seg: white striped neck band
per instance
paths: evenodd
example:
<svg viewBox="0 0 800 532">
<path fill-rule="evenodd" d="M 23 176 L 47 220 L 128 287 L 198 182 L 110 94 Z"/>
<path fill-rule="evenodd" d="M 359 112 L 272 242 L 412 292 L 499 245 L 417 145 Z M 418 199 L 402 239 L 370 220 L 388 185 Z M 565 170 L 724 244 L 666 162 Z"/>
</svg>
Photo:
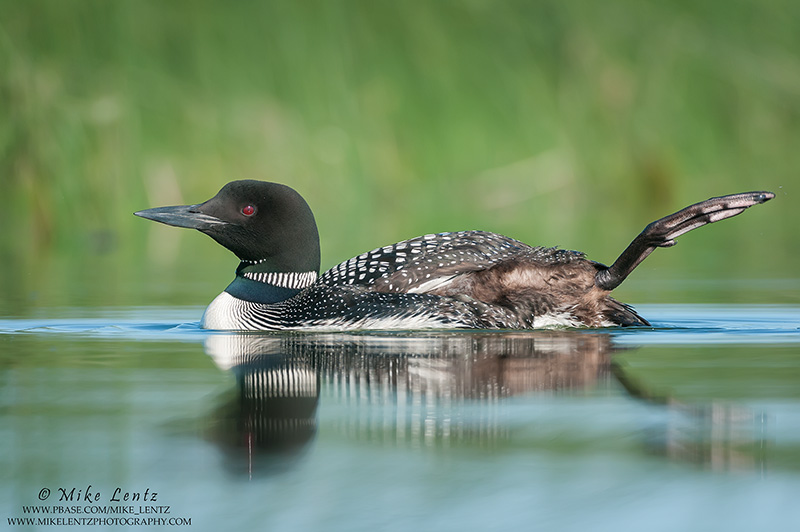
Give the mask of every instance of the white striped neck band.
<svg viewBox="0 0 800 532">
<path fill-rule="evenodd" d="M 279 287 L 295 289 L 302 289 L 314 284 L 318 276 L 317 272 L 312 271 L 308 272 L 243 272 L 242 274 L 245 278 Z"/>
</svg>

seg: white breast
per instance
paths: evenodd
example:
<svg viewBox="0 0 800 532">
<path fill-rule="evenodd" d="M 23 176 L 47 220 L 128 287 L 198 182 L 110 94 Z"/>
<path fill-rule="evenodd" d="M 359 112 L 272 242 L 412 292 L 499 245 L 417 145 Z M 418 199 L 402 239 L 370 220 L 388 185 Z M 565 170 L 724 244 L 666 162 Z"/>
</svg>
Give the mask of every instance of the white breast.
<svg viewBox="0 0 800 532">
<path fill-rule="evenodd" d="M 246 309 L 248 302 L 239 299 L 226 292 L 221 292 L 209 305 L 206 309 L 201 320 L 201 327 L 206 329 L 227 330 L 243 330 L 247 328 L 242 325 L 241 317 Z"/>
</svg>

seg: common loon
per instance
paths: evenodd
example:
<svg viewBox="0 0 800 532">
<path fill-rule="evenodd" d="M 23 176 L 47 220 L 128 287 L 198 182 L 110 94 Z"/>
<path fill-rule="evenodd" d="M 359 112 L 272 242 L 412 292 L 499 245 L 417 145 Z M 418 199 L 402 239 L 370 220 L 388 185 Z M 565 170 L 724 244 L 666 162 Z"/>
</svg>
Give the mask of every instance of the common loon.
<svg viewBox="0 0 800 532">
<path fill-rule="evenodd" d="M 429 234 L 369 251 L 336 266 L 319 276 L 320 254 L 318 230 L 311 209 L 298 192 L 282 184 L 250 180 L 228 182 L 212 199 L 197 205 L 162 207 L 135 212 L 138 216 L 173 226 L 198 229 L 234 253 L 240 260 L 235 279 L 205 310 L 201 326 L 210 329 L 243 330 L 319 329 L 323 330 L 460 328 L 481 329 L 527 329 L 555 326 L 590 327 L 650 325 L 632 309 L 609 295 L 654 249 L 675 245 L 675 238 L 695 228 L 740 214 L 749 207 L 775 198 L 773 192 L 750 192 L 711 198 L 649 224 L 609 267 L 587 259 L 582 252 L 532 246 L 496 233 L 475 231 Z"/>
</svg>

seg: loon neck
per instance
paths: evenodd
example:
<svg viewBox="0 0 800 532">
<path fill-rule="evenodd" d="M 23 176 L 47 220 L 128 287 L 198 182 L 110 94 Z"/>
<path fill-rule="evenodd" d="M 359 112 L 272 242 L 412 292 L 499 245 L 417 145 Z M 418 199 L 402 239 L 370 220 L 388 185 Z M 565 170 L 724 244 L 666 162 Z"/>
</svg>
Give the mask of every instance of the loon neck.
<svg viewBox="0 0 800 532">
<path fill-rule="evenodd" d="M 236 271 L 236 279 L 224 290 L 236 298 L 251 302 L 268 304 L 275 303 L 291 298 L 302 290 L 316 281 L 318 275 L 316 271 L 304 272 L 279 272 L 271 271 L 264 261 L 242 261 Z"/>
</svg>

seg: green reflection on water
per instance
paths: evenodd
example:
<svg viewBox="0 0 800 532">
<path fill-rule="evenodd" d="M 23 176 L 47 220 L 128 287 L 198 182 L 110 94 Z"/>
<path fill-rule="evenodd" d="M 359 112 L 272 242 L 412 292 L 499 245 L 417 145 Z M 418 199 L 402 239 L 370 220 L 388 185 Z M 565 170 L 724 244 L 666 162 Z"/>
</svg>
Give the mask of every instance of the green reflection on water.
<svg viewBox="0 0 800 532">
<path fill-rule="evenodd" d="M 176 330 L 155 311 L 150 323 L 135 309 L 136 321 L 114 314 L 104 325 L 122 327 L 116 338 L 98 338 L 97 317 L 39 321 L 45 329 L 0 334 L 0 494 L 0 514 L 13 516 L 23 504 L 33 504 L 40 487 L 93 485 L 97 491 L 153 489 L 162 493 L 162 502 L 206 525 L 257 521 L 273 525 L 307 518 L 310 529 L 329 529 L 332 518 L 342 530 L 395 513 L 403 523 L 419 523 L 447 515 L 451 523 L 470 523 L 498 510 L 514 524 L 530 513 L 556 520 L 575 513 L 575 490 L 606 508 L 620 501 L 655 512 L 663 505 L 688 510 L 702 497 L 704 510 L 693 519 L 703 519 L 730 503 L 732 481 L 745 501 L 716 519 L 728 523 L 754 511 L 763 521 L 777 524 L 795 514 L 785 500 L 798 482 L 800 420 L 796 414 L 797 348 L 793 344 L 770 345 L 763 330 L 761 343 L 723 347 L 680 343 L 682 335 L 699 333 L 677 329 L 668 337 L 678 345 L 632 345 L 636 335 L 626 333 L 626 347 L 614 346 L 614 333 L 593 331 L 228 335 Z M 374 512 L 355 512 L 348 500 L 369 496 Z M 327 494 L 309 515 L 307 494 Z M 479 506 L 490 496 L 497 497 L 491 511 Z M 396 507 L 402 499 L 418 513 Z M 667 522 L 674 524 L 684 513 L 677 511 Z"/>
<path fill-rule="evenodd" d="M 628 377 L 647 389 L 652 397 L 671 397 L 681 401 L 702 402 L 713 400 L 734 401 L 786 400 L 793 401 L 800 399 L 800 351 L 796 345 L 786 346 L 736 345 L 714 346 L 688 346 L 642 347 L 630 355 L 623 353 L 616 360 L 623 368 Z"/>
</svg>

